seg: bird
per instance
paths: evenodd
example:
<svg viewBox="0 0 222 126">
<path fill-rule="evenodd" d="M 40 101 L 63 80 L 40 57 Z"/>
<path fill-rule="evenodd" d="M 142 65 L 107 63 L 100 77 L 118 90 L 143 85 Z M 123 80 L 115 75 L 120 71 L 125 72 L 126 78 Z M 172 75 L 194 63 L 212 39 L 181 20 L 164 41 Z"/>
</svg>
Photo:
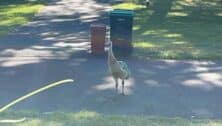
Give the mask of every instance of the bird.
<svg viewBox="0 0 222 126">
<path fill-rule="evenodd" d="M 122 80 L 122 95 L 125 95 L 124 89 L 125 83 L 124 81 L 130 78 L 131 73 L 129 69 L 127 64 L 123 61 L 118 61 L 114 55 L 113 52 L 112 45 L 112 41 L 109 41 L 108 56 L 108 63 L 109 71 L 110 71 L 113 78 L 115 82 L 116 93 L 117 92 L 118 94 L 118 81 L 119 79 Z"/>
</svg>

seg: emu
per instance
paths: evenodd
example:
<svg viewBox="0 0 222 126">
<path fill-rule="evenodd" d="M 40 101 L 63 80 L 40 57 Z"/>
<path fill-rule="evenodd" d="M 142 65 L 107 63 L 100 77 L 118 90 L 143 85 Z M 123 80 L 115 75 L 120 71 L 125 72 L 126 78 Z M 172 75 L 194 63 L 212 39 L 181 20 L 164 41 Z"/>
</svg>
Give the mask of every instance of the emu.
<svg viewBox="0 0 222 126">
<path fill-rule="evenodd" d="M 114 55 L 113 52 L 112 47 L 112 43 L 111 40 L 109 44 L 108 55 L 108 63 L 109 69 L 113 78 L 114 78 L 115 82 L 116 91 L 118 94 L 118 80 L 121 79 L 122 81 L 122 95 L 125 95 L 124 90 L 124 81 L 128 79 L 129 79 L 130 75 L 131 74 L 129 69 L 127 65 L 124 61 L 118 61 Z"/>
</svg>

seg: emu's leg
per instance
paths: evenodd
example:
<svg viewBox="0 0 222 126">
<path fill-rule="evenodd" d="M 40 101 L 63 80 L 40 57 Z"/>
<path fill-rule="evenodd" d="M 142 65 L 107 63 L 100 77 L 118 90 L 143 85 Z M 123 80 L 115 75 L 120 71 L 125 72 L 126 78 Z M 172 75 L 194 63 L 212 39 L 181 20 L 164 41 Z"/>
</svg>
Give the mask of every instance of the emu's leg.
<svg viewBox="0 0 222 126">
<path fill-rule="evenodd" d="M 125 95 L 124 90 L 124 80 L 122 80 L 122 95 Z"/>
<path fill-rule="evenodd" d="M 113 78 L 115 79 L 115 83 L 116 85 L 115 84 L 117 94 L 118 92 L 118 78 Z"/>
</svg>

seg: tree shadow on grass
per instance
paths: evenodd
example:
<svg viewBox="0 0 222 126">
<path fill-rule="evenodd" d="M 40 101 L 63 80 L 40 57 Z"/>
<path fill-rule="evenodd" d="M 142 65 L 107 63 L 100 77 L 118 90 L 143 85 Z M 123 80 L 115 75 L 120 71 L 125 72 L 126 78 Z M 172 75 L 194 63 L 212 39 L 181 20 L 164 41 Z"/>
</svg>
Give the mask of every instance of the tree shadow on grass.
<svg viewBox="0 0 222 126">
<path fill-rule="evenodd" d="M 154 57 L 164 58 L 193 59 L 221 59 L 220 50 L 218 49 L 222 46 L 220 43 L 221 40 L 220 35 L 221 31 L 221 27 L 220 23 L 222 19 L 219 15 L 221 11 L 221 5 L 218 5 L 216 1 L 212 2 L 215 4 L 202 2 L 201 9 L 199 3 L 187 3 L 184 1 L 166 1 L 162 2 L 162 4 L 157 1 L 155 6 L 150 10 L 144 9 L 140 10 L 136 10 L 135 20 L 134 25 L 134 42 L 147 42 L 149 47 L 145 48 L 144 53 L 146 50 L 150 50 L 145 54 L 147 55 L 154 53 Z M 139 47 L 143 48 L 142 46 Z"/>
</svg>

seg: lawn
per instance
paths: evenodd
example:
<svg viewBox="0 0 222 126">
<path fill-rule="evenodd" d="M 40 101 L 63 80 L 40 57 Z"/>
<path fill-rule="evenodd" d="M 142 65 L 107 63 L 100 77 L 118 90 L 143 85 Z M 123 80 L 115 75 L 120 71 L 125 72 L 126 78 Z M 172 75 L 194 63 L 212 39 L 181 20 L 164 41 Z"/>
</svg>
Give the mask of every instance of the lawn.
<svg viewBox="0 0 222 126">
<path fill-rule="evenodd" d="M 41 114 L 37 112 L 8 112 L 0 113 L 0 120 L 5 119 L 17 119 L 21 118 L 26 117 L 26 121 L 14 124 L 0 124 L 0 125 L 11 126 L 222 126 L 222 121 L 218 120 L 210 120 L 194 119 L 172 118 L 159 117 L 143 116 L 137 116 L 115 115 L 105 115 L 90 111 L 84 111 L 86 110 L 74 113 L 61 112 L 49 113 Z"/>
<path fill-rule="evenodd" d="M 29 21 L 30 21 L 34 14 L 38 12 L 43 6 L 44 2 L 40 0 L 37 0 L 33 2 L 29 2 L 25 0 L 1 0 L 0 3 L 0 37 L 3 36 L 7 35 L 9 32 L 13 31 L 17 27 L 27 23 Z"/>
<path fill-rule="evenodd" d="M 134 19 L 133 36 L 134 56 L 146 58 L 163 59 L 203 59 L 207 60 L 222 59 L 222 4 L 220 0 L 157 0 L 153 0 L 154 2 L 152 6 L 148 8 L 146 8 L 140 4 L 130 3 L 124 3 L 113 5 L 113 8 L 124 9 L 130 9 L 134 10 L 135 14 Z"/>
</svg>

